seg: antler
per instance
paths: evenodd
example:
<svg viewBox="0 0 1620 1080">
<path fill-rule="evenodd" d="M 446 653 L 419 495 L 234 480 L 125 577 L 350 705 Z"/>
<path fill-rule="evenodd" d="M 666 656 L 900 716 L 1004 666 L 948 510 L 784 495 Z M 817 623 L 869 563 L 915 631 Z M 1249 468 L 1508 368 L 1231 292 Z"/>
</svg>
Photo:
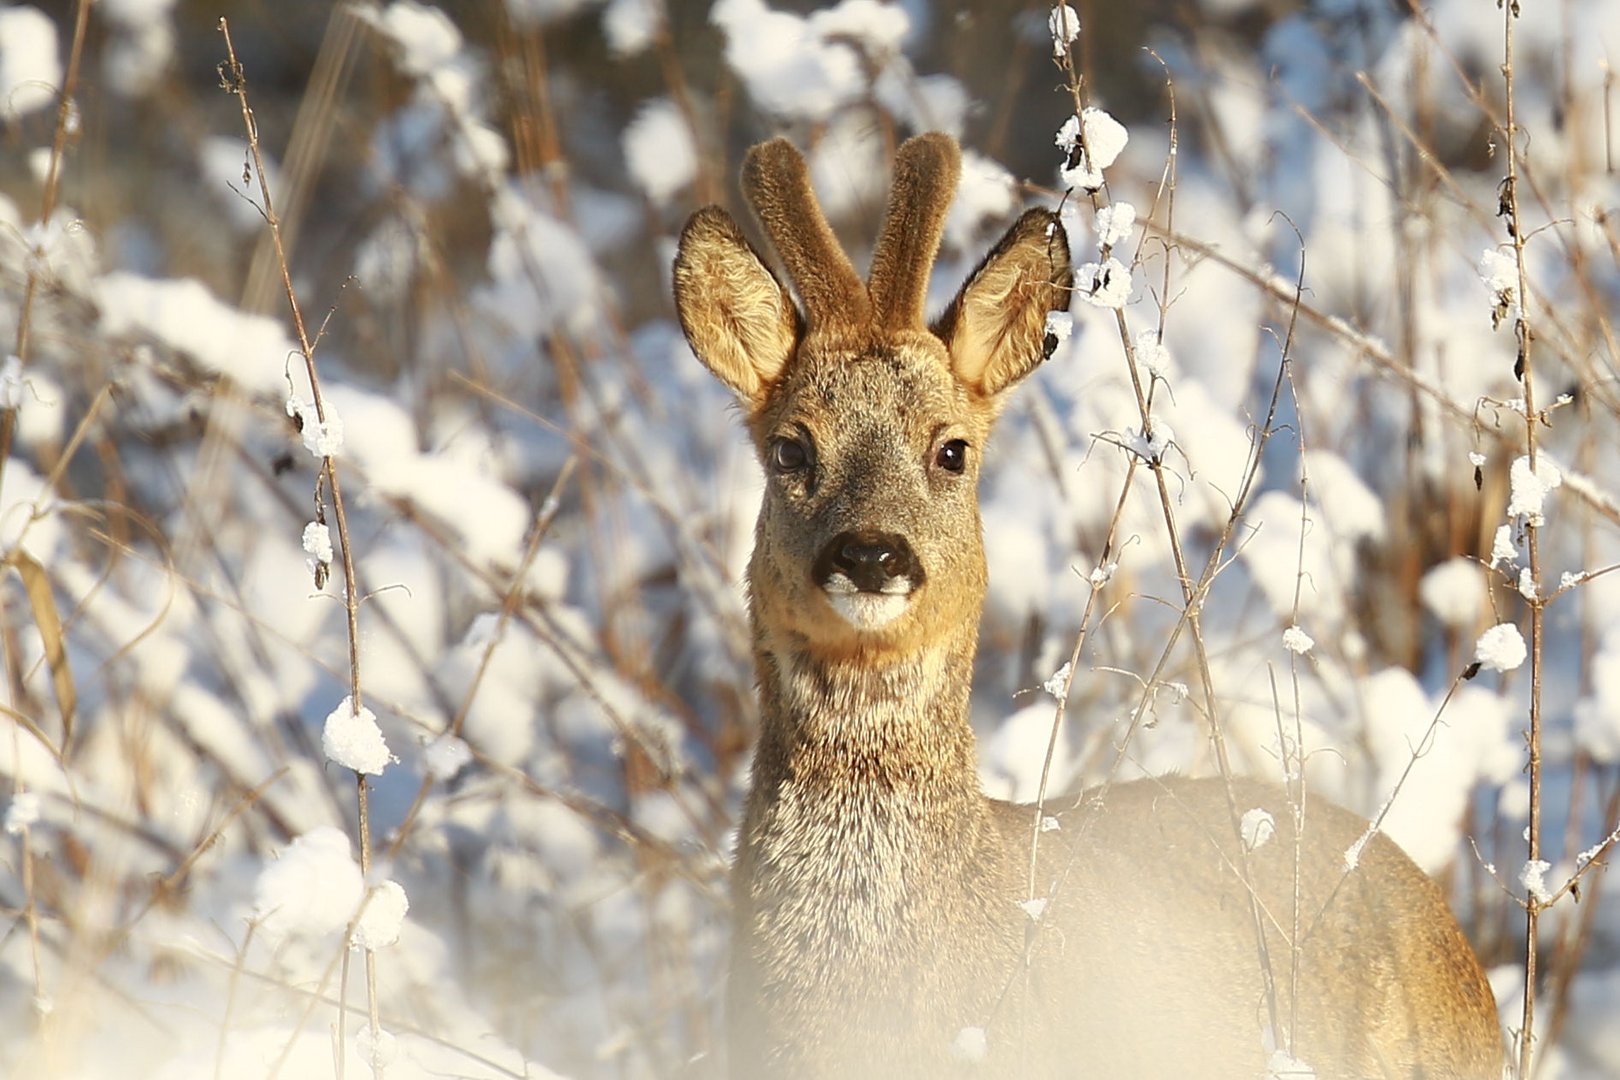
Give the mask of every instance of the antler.
<svg viewBox="0 0 1620 1080">
<path fill-rule="evenodd" d="M 811 332 L 832 324 L 861 325 L 871 318 L 871 303 L 866 289 L 832 231 L 815 199 L 804 158 L 787 140 L 779 137 L 749 150 L 742 169 L 742 188 L 804 301 Z"/>
<path fill-rule="evenodd" d="M 931 267 L 938 250 L 947 211 L 960 177 L 961 154 L 956 142 L 945 134 L 932 133 L 917 136 L 904 143 L 896 155 L 893 185 L 882 229 L 873 255 L 869 291 L 878 321 L 887 330 L 925 328 L 925 302 Z"/>
</svg>

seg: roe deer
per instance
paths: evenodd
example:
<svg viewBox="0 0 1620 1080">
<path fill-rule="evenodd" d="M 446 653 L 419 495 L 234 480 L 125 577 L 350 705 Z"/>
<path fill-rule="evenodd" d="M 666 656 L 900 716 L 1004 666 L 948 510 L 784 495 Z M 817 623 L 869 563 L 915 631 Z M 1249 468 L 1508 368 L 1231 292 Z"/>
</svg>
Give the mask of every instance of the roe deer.
<svg viewBox="0 0 1620 1080">
<path fill-rule="evenodd" d="M 1322 801 L 1307 800 L 1298 845 L 1287 792 L 1253 781 L 1170 777 L 1136 781 L 1062 800 L 1040 841 L 1035 898 L 1050 900 L 1035 922 L 1028 911 L 1033 810 L 986 798 L 977 779 L 968 692 L 987 577 L 976 489 L 981 451 L 1009 389 L 1044 359 L 1046 313 L 1068 307 L 1069 252 L 1056 214 L 1032 209 L 1015 222 L 931 328 L 924 320 L 925 289 L 961 164 L 954 141 L 925 134 L 899 149 L 890 201 L 865 285 L 824 221 L 799 152 L 781 138 L 753 148 L 743 168 L 743 190 L 804 304 L 802 310 L 721 208 L 701 209 L 684 228 L 673 273 L 680 321 L 696 356 L 738 395 L 767 479 L 747 581 L 762 722 L 734 865 L 735 931 L 728 1000 L 733 1077 L 1257 1077 L 1289 1074 L 1287 1052 L 1325 1078 L 1500 1078 L 1503 1050 L 1491 989 L 1436 885 L 1389 840 L 1375 834 L 1348 875 L 1345 858 L 1367 823 Z M 1269 807 L 1277 826 L 1271 843 L 1243 852 L 1231 807 Z"/>
</svg>

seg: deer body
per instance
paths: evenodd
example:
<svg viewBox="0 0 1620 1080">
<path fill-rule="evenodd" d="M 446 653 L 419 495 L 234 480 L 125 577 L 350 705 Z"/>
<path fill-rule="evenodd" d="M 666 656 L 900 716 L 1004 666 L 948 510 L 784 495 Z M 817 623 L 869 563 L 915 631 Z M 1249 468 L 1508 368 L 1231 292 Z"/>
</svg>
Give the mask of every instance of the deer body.
<svg viewBox="0 0 1620 1080">
<path fill-rule="evenodd" d="M 802 158 L 782 139 L 754 148 L 744 167 L 744 189 L 797 289 L 804 313 L 721 209 L 700 210 L 683 233 L 674 275 L 682 325 L 698 357 L 739 395 L 768 479 L 748 579 L 762 722 L 734 869 L 736 931 L 728 1003 L 734 1077 L 1262 1077 L 1277 1046 L 1326 1077 L 1499 1078 L 1501 1039 L 1488 983 L 1438 889 L 1391 841 L 1376 835 L 1349 876 L 1342 861 L 1366 822 L 1318 800 L 1307 801 L 1297 844 L 1287 794 L 1261 783 L 1165 777 L 1052 802 L 1057 827 L 1037 834 L 1034 810 L 987 799 L 978 782 L 967 702 L 986 577 L 976 490 L 979 456 L 1006 391 L 1044 359 L 1045 314 L 1067 306 L 1068 250 L 1055 214 L 1032 210 L 1014 225 L 931 328 L 921 318 L 927 278 L 959 165 L 954 142 L 924 135 L 900 148 L 893 193 L 867 285 L 859 280 L 816 207 Z M 1232 808 L 1267 807 L 1278 825 L 1271 843 L 1245 854 L 1234 835 Z"/>
</svg>

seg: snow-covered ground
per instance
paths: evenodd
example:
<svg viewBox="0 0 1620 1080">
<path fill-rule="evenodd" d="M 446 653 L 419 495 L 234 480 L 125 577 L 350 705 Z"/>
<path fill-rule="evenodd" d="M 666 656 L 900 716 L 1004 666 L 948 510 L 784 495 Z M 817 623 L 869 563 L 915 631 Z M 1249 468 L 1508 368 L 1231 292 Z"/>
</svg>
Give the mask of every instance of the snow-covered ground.
<svg viewBox="0 0 1620 1080">
<path fill-rule="evenodd" d="M 216 17 L 164 0 L 99 0 L 68 110 L 72 5 L 0 8 L 0 406 L 15 410 L 15 441 L 0 478 L 5 729 L 0 730 L 0 1075 L 208 1077 L 433 1076 L 670 1076 L 714 1047 L 726 943 L 726 868 L 754 716 L 741 586 L 760 480 L 727 395 L 689 355 L 668 300 L 674 237 L 693 208 L 730 196 L 741 149 L 777 132 L 805 147 L 821 198 L 859 262 L 871 242 L 896 140 L 924 129 L 957 134 L 967 154 L 932 291 L 941 303 L 1024 204 L 1062 205 L 1081 286 L 1051 358 L 1018 394 L 990 450 L 982 493 L 991 578 L 974 706 L 987 791 L 1033 798 L 1061 698 L 1067 702 L 1052 771 L 1066 788 L 1110 772 L 1212 771 L 1212 721 L 1241 770 L 1278 777 L 1301 763 L 1311 788 L 1371 816 L 1444 883 L 1492 974 L 1510 1036 L 1522 1016 L 1525 896 L 1541 898 L 1543 1078 L 1620 1076 L 1620 908 L 1599 869 L 1620 796 L 1620 562 L 1615 301 L 1620 285 L 1610 54 L 1620 55 L 1620 0 L 1528 3 L 1513 28 L 1522 266 L 1505 226 L 1504 13 L 1479 0 L 1437 0 L 1417 15 L 1369 0 L 1313 0 L 1288 11 L 1249 0 L 1200 0 L 1196 25 L 1142 23 L 1121 5 L 1084 6 L 1072 47 L 1090 106 L 1078 111 L 1052 55 L 1065 16 L 935 0 L 846 0 L 805 13 L 757 0 L 512 0 L 458 16 L 409 0 L 344 8 L 253 6 L 232 20 L 320 380 L 320 406 L 287 308 L 237 102 L 219 87 Z M 1542 854 L 1526 849 L 1533 604 L 1541 604 Z M 356 692 L 343 596 L 345 552 L 326 461 L 335 462 L 359 593 Z M 1178 559 L 1205 584 L 1197 636 L 1182 629 Z M 1530 326 L 1529 383 L 1514 374 L 1519 316 Z M 363 870 L 355 769 L 370 786 Z"/>
</svg>

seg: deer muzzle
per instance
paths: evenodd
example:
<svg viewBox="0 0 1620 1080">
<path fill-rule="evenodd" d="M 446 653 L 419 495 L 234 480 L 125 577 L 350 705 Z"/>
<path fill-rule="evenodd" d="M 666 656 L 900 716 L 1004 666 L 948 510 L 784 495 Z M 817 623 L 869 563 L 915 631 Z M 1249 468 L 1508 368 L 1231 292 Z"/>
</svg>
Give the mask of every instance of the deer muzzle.
<svg viewBox="0 0 1620 1080">
<path fill-rule="evenodd" d="M 925 582 L 924 571 L 909 542 L 902 535 L 872 530 L 842 531 L 823 546 L 812 568 L 813 577 L 836 612 L 858 630 L 876 630 L 898 618 L 906 609 L 913 593 Z"/>
</svg>

